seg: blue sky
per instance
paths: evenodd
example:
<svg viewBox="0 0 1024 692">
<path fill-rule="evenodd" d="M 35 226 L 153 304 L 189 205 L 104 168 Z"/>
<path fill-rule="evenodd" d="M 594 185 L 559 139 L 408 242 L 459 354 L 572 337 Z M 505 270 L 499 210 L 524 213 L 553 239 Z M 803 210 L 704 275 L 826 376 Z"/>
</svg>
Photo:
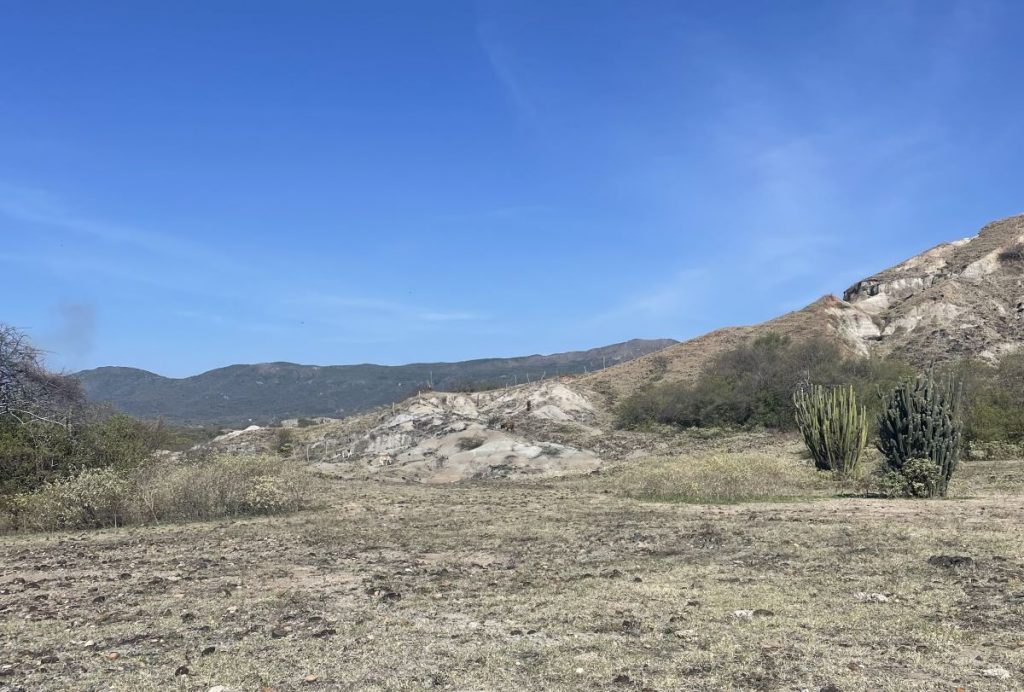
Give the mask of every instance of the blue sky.
<svg viewBox="0 0 1024 692">
<path fill-rule="evenodd" d="M 127 364 L 178 377 L 235 362 L 399 363 L 573 350 L 639 337 L 690 337 L 721 326 L 759 321 L 800 306 L 944 240 L 971 235 L 987 221 L 1023 211 L 1021 163 L 1024 159 L 1023 4 L 1016 2 L 776 2 L 542 1 L 178 2 L 0 0 L 0 270 L 4 279 L 0 319 L 26 329 L 60 369 Z"/>
</svg>

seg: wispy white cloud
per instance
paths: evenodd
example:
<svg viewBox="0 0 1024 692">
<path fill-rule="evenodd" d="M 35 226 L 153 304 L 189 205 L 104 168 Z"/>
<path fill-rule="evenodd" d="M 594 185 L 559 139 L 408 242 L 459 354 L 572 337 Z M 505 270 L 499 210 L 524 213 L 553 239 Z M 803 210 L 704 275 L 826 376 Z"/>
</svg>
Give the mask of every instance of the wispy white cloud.
<svg viewBox="0 0 1024 692">
<path fill-rule="evenodd" d="M 264 333 L 284 333 L 295 326 L 282 323 L 270 323 L 247 320 L 214 312 L 183 308 L 178 308 L 170 311 L 171 315 L 184 319 L 215 325 L 235 330 Z"/>
<path fill-rule="evenodd" d="M 708 269 L 684 269 L 677 273 L 667 281 L 661 281 L 598 314 L 589 320 L 590 325 L 598 325 L 610 322 L 632 320 L 661 320 L 681 317 L 688 311 L 698 308 L 708 299 L 707 290 L 710 277 Z"/>
<path fill-rule="evenodd" d="M 340 295 L 315 291 L 306 291 L 280 300 L 283 305 L 290 308 L 310 307 L 335 311 L 344 311 L 409 321 L 432 322 L 474 321 L 487 319 L 486 315 L 464 310 L 448 310 L 422 307 L 384 299 Z"/>
<path fill-rule="evenodd" d="M 205 266 L 215 266 L 220 269 L 239 269 L 237 262 L 233 259 L 210 251 L 200 245 L 175 235 L 90 218 L 68 208 L 58 196 L 48 191 L 0 182 L 0 215 L 12 220 L 49 228 L 54 231 L 78 235 L 143 252 L 154 257 Z"/>
<path fill-rule="evenodd" d="M 478 43 L 507 99 L 522 119 L 533 127 L 539 126 L 538 111 L 529 91 L 517 72 L 510 51 L 493 34 L 491 27 L 486 23 L 481 22 L 477 26 L 477 35 Z"/>
<path fill-rule="evenodd" d="M 516 219 L 521 217 L 539 214 L 551 210 L 547 205 L 510 205 L 507 206 L 436 215 L 431 217 L 431 221 L 449 222 L 482 221 Z"/>
<path fill-rule="evenodd" d="M 432 322 L 470 321 L 484 319 L 479 314 L 468 312 L 429 312 L 421 312 L 417 314 L 418 318 L 424 321 Z"/>
</svg>

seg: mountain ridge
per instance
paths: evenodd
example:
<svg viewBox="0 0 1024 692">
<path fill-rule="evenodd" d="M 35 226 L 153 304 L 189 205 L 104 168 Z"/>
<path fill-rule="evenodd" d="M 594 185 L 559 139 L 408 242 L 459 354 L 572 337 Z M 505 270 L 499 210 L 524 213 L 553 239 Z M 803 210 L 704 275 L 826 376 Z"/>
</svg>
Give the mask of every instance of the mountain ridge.
<svg viewBox="0 0 1024 692">
<path fill-rule="evenodd" d="M 275 421 L 298 417 L 338 417 L 397 401 L 421 390 L 461 388 L 483 382 L 498 385 L 579 372 L 612 365 L 678 343 L 671 339 L 636 339 L 586 350 L 512 357 L 485 358 L 451 362 L 426 362 L 397 365 L 357 364 L 335 365 L 308 365 L 283 361 L 229 365 L 181 378 L 167 377 L 147 370 L 122 366 L 106 366 L 76 372 L 91 400 L 111 403 L 116 409 L 144 418 L 161 418 L 173 423 L 228 424 Z"/>
</svg>

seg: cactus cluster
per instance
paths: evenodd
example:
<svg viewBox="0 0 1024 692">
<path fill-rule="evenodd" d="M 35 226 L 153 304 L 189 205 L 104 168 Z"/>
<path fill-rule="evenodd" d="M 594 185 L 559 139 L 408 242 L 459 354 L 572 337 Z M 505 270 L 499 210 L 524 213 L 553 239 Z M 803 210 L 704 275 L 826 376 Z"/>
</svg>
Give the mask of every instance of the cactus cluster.
<svg viewBox="0 0 1024 692">
<path fill-rule="evenodd" d="M 883 409 L 878 421 L 878 448 L 884 455 L 890 471 L 906 478 L 918 460 L 927 460 L 935 466 L 935 479 L 933 483 L 916 484 L 920 489 L 911 494 L 929 496 L 946 496 L 949 482 L 959 462 L 963 432 L 963 425 L 960 415 L 961 387 L 951 382 L 939 382 L 930 374 L 901 382 L 888 394 L 883 395 Z"/>
<path fill-rule="evenodd" d="M 841 478 L 855 477 L 858 473 L 860 459 L 867 442 L 868 430 L 868 420 L 865 407 L 858 405 L 854 387 L 827 387 L 820 385 L 814 385 L 807 389 L 798 390 L 794 395 L 797 425 L 818 469 L 831 471 Z"/>
</svg>

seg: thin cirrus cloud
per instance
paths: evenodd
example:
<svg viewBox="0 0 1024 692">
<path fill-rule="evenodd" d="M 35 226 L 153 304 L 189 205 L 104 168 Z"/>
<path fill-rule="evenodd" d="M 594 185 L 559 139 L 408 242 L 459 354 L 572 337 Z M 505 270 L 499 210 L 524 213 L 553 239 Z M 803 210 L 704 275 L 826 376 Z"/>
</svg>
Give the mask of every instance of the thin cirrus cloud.
<svg viewBox="0 0 1024 692">
<path fill-rule="evenodd" d="M 313 291 L 308 291 L 281 301 L 285 308 L 309 308 L 338 310 L 350 313 L 420 322 L 446 322 L 477 321 L 487 319 L 485 315 L 465 310 L 450 310 L 426 308 L 389 300 L 361 297 L 345 296 Z"/>
<path fill-rule="evenodd" d="M 49 228 L 59 232 L 80 236 L 137 251 L 162 259 L 171 259 L 205 267 L 214 266 L 219 270 L 237 270 L 242 268 L 227 257 L 211 252 L 201 246 L 170 234 L 94 219 L 71 210 L 58 196 L 47 191 L 0 182 L 0 214 L 10 220 Z"/>
<path fill-rule="evenodd" d="M 491 30 L 486 22 L 477 25 L 477 37 L 478 43 L 498 83 L 510 104 L 524 121 L 534 127 L 539 126 L 539 120 L 537 108 L 526 87 L 514 68 L 511 55 L 505 45 L 491 35 Z"/>
</svg>

